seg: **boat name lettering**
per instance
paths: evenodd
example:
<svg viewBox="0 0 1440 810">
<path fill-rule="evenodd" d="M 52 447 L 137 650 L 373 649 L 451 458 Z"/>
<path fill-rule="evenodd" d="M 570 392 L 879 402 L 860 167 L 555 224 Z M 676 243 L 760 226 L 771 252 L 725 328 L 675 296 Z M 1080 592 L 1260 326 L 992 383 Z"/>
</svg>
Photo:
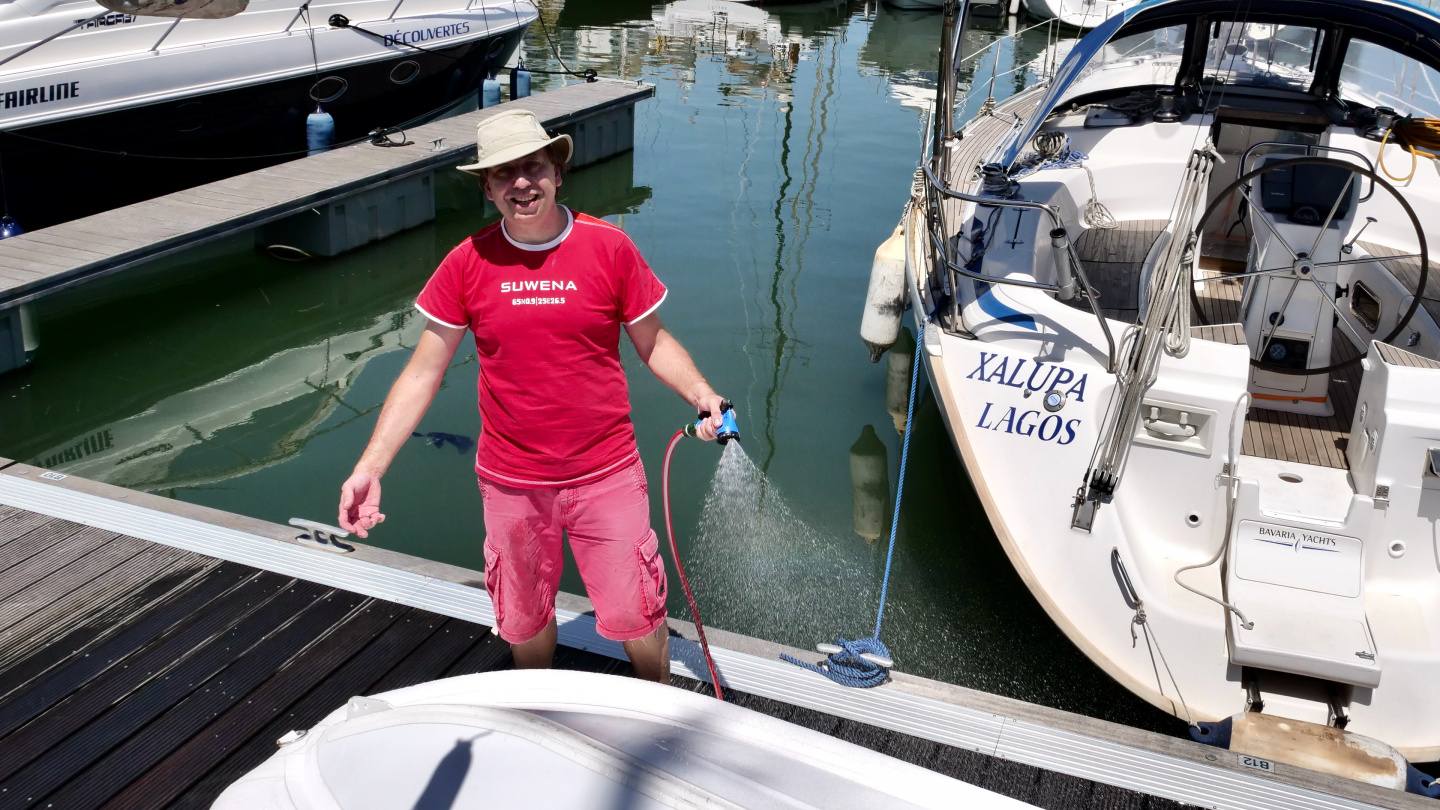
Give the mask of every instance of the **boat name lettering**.
<svg viewBox="0 0 1440 810">
<path fill-rule="evenodd" d="M 1068 445 L 1076 439 L 1076 426 L 1082 421 L 1078 418 L 1067 421 L 1057 414 L 1050 414 L 1042 419 L 1039 410 L 1017 411 L 1017 407 L 1011 406 L 1001 415 L 989 422 L 994 403 L 986 402 L 984 410 L 976 424 L 978 428 L 1034 437 L 1046 442 L 1054 442 L 1059 445 Z"/>
<path fill-rule="evenodd" d="M 398 32 L 392 35 L 384 35 L 383 39 L 384 45 L 411 44 L 463 35 L 468 33 L 470 29 L 469 22 L 461 22 L 451 25 L 440 26 L 432 28 Z"/>
<path fill-rule="evenodd" d="M 79 94 L 79 81 L 70 82 L 3 92 L 3 109 L 7 109 L 51 102 L 62 99 L 76 98 Z"/>
<path fill-rule="evenodd" d="M 95 453 L 113 448 L 114 441 L 111 429 L 105 429 L 88 436 L 72 445 L 57 451 L 46 457 L 32 462 L 33 466 L 51 468 L 59 464 L 77 461 Z"/>
<path fill-rule="evenodd" d="M 1036 360 L 1026 376 L 1025 369 L 1030 360 L 981 351 L 978 366 L 966 379 L 974 379 L 984 382 L 993 382 L 1010 387 L 1029 391 L 1058 390 L 1069 384 L 1069 388 L 1065 390 L 1067 397 L 1083 403 L 1088 374 L 1081 374 L 1077 382 L 1073 371 L 1057 364 L 1049 364 Z M 1013 369 L 1008 366 L 1010 359 L 1018 360 Z M 992 366 L 991 363 L 998 359 L 998 363 Z"/>
<path fill-rule="evenodd" d="M 1272 528 L 1264 526 L 1260 526 L 1256 528 L 1260 535 L 1268 535 L 1290 540 L 1296 540 L 1296 535 L 1292 532 L 1281 529 Z"/>
<path fill-rule="evenodd" d="M 529 291 L 559 291 L 578 290 L 573 281 L 557 280 L 529 280 L 531 281 L 501 282 L 501 293 L 507 293 Z"/>
<path fill-rule="evenodd" d="M 113 13 L 94 18 L 73 20 L 74 24 L 79 25 L 81 30 L 133 23 L 138 19 L 137 15 L 118 13 Z"/>
</svg>

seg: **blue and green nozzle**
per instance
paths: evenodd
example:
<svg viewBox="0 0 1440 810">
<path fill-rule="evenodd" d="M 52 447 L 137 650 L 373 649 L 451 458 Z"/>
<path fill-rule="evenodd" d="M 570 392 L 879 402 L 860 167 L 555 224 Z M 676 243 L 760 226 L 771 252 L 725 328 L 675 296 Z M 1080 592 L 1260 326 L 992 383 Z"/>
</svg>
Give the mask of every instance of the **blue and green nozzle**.
<svg viewBox="0 0 1440 810">
<path fill-rule="evenodd" d="M 721 405 L 722 424 L 717 433 L 717 444 L 724 445 L 732 440 L 739 441 L 740 437 L 738 425 L 731 400 L 723 399 Z M 710 411 L 701 412 L 695 423 L 686 425 L 684 429 L 685 434 L 692 437 L 698 437 L 698 430 L 705 421 L 711 417 Z"/>
</svg>

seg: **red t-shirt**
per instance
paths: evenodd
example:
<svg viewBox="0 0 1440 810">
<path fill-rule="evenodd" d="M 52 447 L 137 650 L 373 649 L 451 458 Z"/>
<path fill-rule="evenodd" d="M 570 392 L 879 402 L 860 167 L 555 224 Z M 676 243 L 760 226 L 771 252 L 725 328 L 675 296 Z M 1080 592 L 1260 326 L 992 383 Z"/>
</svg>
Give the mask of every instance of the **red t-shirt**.
<svg viewBox="0 0 1440 810">
<path fill-rule="evenodd" d="M 546 245 L 525 245 L 512 240 L 499 222 L 479 232 L 449 252 L 415 303 L 424 315 L 444 325 L 472 330 L 480 361 L 478 396 L 482 425 L 475 470 L 485 477 L 519 486 L 561 486 L 599 477 L 630 461 L 637 452 L 629 410 L 628 387 L 619 356 L 620 328 L 652 313 L 667 294 L 628 236 L 617 227 L 596 218 L 562 209 L 570 222 L 560 236 Z"/>
</svg>

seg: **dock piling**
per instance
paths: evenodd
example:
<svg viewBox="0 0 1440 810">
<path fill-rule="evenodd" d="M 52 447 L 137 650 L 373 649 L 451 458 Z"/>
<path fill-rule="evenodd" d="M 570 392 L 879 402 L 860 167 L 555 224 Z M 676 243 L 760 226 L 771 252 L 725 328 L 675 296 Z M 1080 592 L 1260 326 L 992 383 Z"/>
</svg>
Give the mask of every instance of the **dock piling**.
<svg viewBox="0 0 1440 810">
<path fill-rule="evenodd" d="M 16 306 L 0 309 L 0 374 L 28 365 L 33 359 L 38 349 L 39 341 L 33 307 L 27 304 L 21 304 Z"/>
</svg>

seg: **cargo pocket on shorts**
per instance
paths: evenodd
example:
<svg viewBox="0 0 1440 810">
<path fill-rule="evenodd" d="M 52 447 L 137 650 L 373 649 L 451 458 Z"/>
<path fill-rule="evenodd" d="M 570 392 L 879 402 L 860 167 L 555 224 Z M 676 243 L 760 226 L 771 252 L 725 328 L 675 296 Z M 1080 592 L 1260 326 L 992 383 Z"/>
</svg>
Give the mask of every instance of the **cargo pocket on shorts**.
<svg viewBox="0 0 1440 810">
<path fill-rule="evenodd" d="M 658 552 L 658 537 L 653 530 L 647 532 L 646 536 L 636 543 L 635 551 L 640 577 L 640 588 L 645 619 L 652 621 L 665 614 L 667 584 L 663 559 Z"/>
<path fill-rule="evenodd" d="M 492 601 L 492 608 L 496 618 L 495 624 L 497 629 L 504 625 L 504 609 L 501 555 L 492 549 L 488 543 L 483 548 L 485 563 L 484 579 L 486 589 Z"/>
</svg>

